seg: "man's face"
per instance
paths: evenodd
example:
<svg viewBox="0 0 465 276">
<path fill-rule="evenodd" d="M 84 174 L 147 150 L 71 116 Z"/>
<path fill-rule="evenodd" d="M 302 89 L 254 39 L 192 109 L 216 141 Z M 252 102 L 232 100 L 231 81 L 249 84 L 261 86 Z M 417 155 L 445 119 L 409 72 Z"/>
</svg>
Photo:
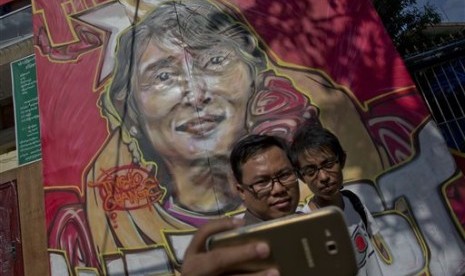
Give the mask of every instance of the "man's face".
<svg viewBox="0 0 465 276">
<path fill-rule="evenodd" d="M 314 194 L 314 195 L 326 200 L 331 200 L 335 195 L 339 193 L 343 183 L 343 177 L 341 164 L 339 163 L 338 158 L 331 150 L 311 149 L 304 151 L 298 155 L 298 159 L 300 167 L 300 171 L 303 176 L 303 180 Z"/>
<path fill-rule="evenodd" d="M 236 185 L 245 205 L 251 213 L 264 220 L 269 220 L 285 216 L 295 212 L 299 198 L 299 191 L 298 182 L 291 164 L 284 151 L 276 146 L 273 146 L 253 156 L 242 165 L 242 184 Z M 267 195 L 260 195 L 255 188 L 259 183 L 269 183 L 273 178 L 272 188 Z M 288 181 L 283 184 L 277 181 L 275 178 L 289 179 L 288 174 L 291 173 L 291 177 L 292 181 Z M 254 188 L 250 187 L 254 184 Z"/>
<path fill-rule="evenodd" d="M 173 44 L 165 46 L 161 46 L 152 40 L 147 47 L 137 65 L 134 96 L 140 113 L 140 123 L 156 151 L 167 157 L 182 157 L 189 160 L 196 159 L 211 155 L 228 155 L 233 142 L 245 133 L 245 117 L 248 98 L 251 94 L 252 80 L 249 68 L 230 46 L 218 46 L 207 49 L 191 50 Z"/>
</svg>

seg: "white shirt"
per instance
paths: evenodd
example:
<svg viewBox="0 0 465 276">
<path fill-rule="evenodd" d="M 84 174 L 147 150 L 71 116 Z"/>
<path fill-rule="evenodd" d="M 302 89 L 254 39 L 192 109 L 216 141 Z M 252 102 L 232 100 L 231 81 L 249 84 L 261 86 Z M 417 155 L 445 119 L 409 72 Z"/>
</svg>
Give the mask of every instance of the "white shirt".
<svg viewBox="0 0 465 276">
<path fill-rule="evenodd" d="M 378 257 L 374 249 L 369 233 L 373 236 L 379 232 L 379 228 L 371 214 L 364 205 L 365 212 L 367 216 L 368 229 L 367 230 L 360 216 L 357 212 L 348 198 L 344 196 L 343 197 L 345 209 L 343 210 L 348 227 L 349 233 L 353 243 L 357 265 L 359 270 L 357 274 L 359 276 L 367 275 L 368 276 L 375 276 L 382 275 Z M 300 210 L 304 213 L 309 213 L 313 210 L 307 204 Z"/>
</svg>

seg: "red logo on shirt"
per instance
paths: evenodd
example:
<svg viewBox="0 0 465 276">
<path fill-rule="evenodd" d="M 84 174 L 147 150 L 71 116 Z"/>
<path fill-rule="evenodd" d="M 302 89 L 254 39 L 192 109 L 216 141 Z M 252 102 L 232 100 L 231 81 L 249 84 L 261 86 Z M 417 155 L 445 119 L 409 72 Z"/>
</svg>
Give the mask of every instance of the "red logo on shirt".
<svg viewBox="0 0 465 276">
<path fill-rule="evenodd" d="M 359 252 L 361 253 L 366 251 L 368 246 L 367 241 L 364 236 L 359 233 L 357 233 L 354 239 L 355 246 L 358 251 Z"/>
</svg>

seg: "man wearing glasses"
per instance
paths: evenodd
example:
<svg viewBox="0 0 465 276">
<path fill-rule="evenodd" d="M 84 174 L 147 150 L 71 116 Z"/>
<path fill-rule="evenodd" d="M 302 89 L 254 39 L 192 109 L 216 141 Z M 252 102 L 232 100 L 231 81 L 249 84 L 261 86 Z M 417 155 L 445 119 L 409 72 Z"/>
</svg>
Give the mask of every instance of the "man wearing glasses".
<svg viewBox="0 0 465 276">
<path fill-rule="evenodd" d="M 249 135 L 235 144 L 230 156 L 230 161 L 233 173 L 237 181 L 237 189 L 247 209 L 244 215 L 245 225 L 278 218 L 294 213 L 297 207 L 299 199 L 299 193 L 298 178 L 288 156 L 288 148 L 285 142 L 278 137 L 259 135 Z"/>
<path fill-rule="evenodd" d="M 342 171 L 345 165 L 346 155 L 337 137 L 327 129 L 315 125 L 301 127 L 296 133 L 290 151 L 291 159 L 296 169 L 300 179 L 304 181 L 312 192 L 314 196 L 302 210 L 303 213 L 308 213 L 316 209 L 332 205 L 340 207 L 344 212 L 349 232 L 353 240 L 354 247 L 359 270 L 358 275 L 382 275 L 379 261 L 374 249 L 374 244 L 379 248 L 383 247 L 379 233 L 379 229 L 370 213 L 355 194 L 347 190 L 341 190 L 343 187 L 343 175 Z"/>
</svg>

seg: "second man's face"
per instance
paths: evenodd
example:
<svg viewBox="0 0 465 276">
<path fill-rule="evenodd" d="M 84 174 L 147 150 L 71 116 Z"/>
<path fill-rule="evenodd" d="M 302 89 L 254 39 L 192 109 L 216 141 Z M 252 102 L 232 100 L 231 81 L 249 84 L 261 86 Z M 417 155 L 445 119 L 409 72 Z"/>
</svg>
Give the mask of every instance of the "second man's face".
<svg viewBox="0 0 465 276">
<path fill-rule="evenodd" d="M 326 200 L 330 200 L 339 192 L 343 182 L 343 177 L 341 164 L 339 162 L 339 158 L 332 152 L 328 150 L 314 149 L 306 150 L 298 155 L 298 159 L 300 167 L 299 169 L 302 176 L 302 179 L 307 185 L 314 195 Z"/>
<path fill-rule="evenodd" d="M 238 189 L 246 207 L 252 213 L 263 220 L 273 219 L 285 216 L 295 212 L 299 199 L 299 192 L 298 181 L 291 164 L 285 152 L 278 147 L 274 146 L 254 155 L 242 165 L 242 184 L 238 184 Z M 271 183 L 271 190 L 262 188 L 267 186 L 267 183 Z M 263 194 L 263 190 L 269 190 Z"/>
</svg>

